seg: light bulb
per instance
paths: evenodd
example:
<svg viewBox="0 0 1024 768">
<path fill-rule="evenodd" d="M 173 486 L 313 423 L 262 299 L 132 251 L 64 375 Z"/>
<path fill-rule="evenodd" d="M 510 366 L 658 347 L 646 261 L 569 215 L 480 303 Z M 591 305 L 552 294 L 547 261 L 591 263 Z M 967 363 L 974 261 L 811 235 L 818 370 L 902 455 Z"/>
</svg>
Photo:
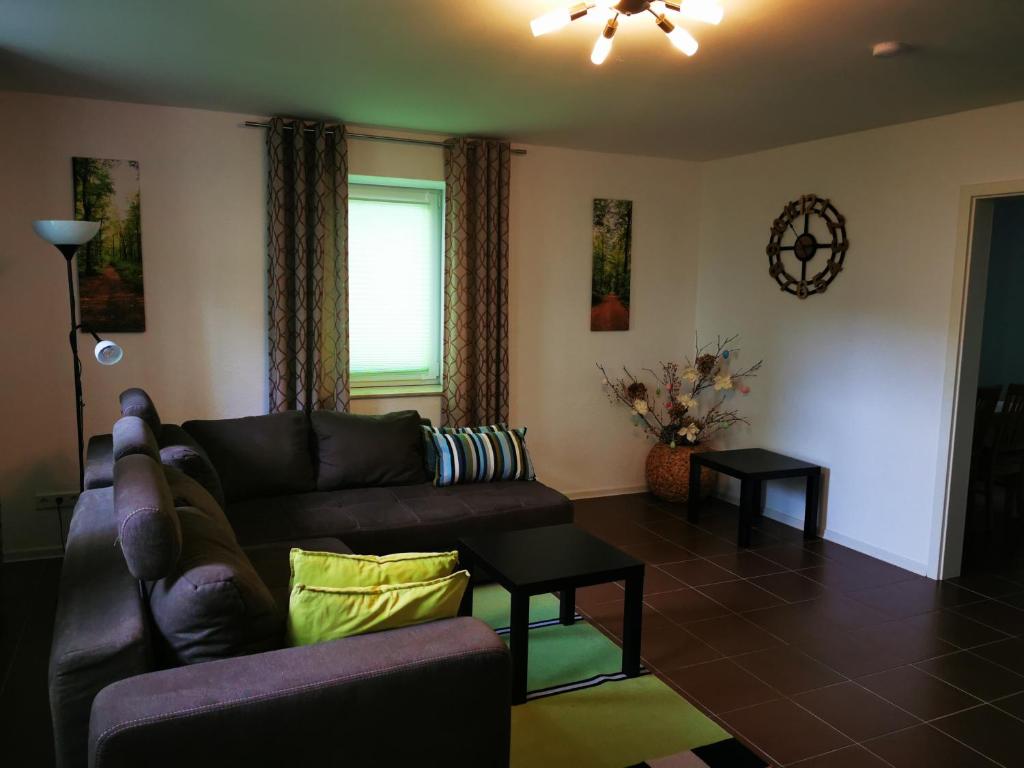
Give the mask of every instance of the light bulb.
<svg viewBox="0 0 1024 768">
<path fill-rule="evenodd" d="M 95 346 L 94 353 L 97 361 L 102 365 L 109 366 L 114 365 L 120 362 L 124 355 L 123 349 L 117 343 L 107 340 L 102 340 Z"/>
<path fill-rule="evenodd" d="M 649 5 L 649 10 L 657 16 L 665 15 L 668 9 L 664 0 L 652 0 Z"/>
<path fill-rule="evenodd" d="M 531 21 L 531 29 L 534 36 L 540 36 L 557 30 L 565 26 L 571 22 L 571 14 L 568 8 L 564 8 L 550 12 Z"/>
<path fill-rule="evenodd" d="M 612 48 L 612 40 L 602 35 L 597 40 L 592 51 L 591 60 L 593 64 L 598 65 L 602 64 L 607 58 Z"/>
<path fill-rule="evenodd" d="M 695 20 L 714 25 L 718 25 L 722 20 L 724 15 L 724 9 L 714 0 L 685 0 L 680 5 L 679 11 L 684 17 Z"/>
<path fill-rule="evenodd" d="M 690 33 L 681 27 L 676 27 L 667 33 L 669 39 L 675 47 L 688 56 L 692 56 L 698 51 L 698 42 Z"/>
</svg>

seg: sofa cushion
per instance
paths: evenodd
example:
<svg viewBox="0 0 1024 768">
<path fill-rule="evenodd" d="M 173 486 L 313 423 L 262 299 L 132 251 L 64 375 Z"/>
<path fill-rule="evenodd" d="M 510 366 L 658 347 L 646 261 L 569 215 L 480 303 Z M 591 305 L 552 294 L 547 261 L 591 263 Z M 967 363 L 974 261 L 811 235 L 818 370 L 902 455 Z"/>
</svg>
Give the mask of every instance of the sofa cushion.
<svg viewBox="0 0 1024 768">
<path fill-rule="evenodd" d="M 84 490 L 112 487 L 113 483 L 113 440 L 111 434 L 92 436 L 88 441 L 84 477 Z"/>
<path fill-rule="evenodd" d="M 141 418 L 148 424 L 154 435 L 160 434 L 161 424 L 160 417 L 152 400 L 142 388 L 130 388 L 123 391 L 119 397 L 122 416 L 136 416 Z"/>
<path fill-rule="evenodd" d="M 458 551 L 428 553 L 424 552 L 396 553 L 388 555 L 342 554 L 312 550 L 296 547 L 290 550 L 291 585 L 302 584 L 310 586 L 334 588 L 367 587 L 429 581 L 451 575 L 458 564 Z"/>
<path fill-rule="evenodd" d="M 454 549 L 459 536 L 479 531 L 516 529 L 571 522 L 573 517 L 571 502 L 561 494 L 539 482 L 509 481 L 437 488 L 429 484 L 310 493 L 266 499 L 255 499 L 228 505 L 226 512 L 242 546 L 325 536 L 340 538 L 356 552 L 378 554 L 408 551 L 439 551 Z"/>
<path fill-rule="evenodd" d="M 270 591 L 283 622 L 286 618 L 290 585 L 290 575 L 289 558 L 290 550 L 295 547 L 308 551 L 327 552 L 339 554 L 350 554 L 351 550 L 340 540 L 333 538 L 314 538 L 245 547 L 244 551 L 261 579 Z"/>
<path fill-rule="evenodd" d="M 534 481 L 535 473 L 525 441 L 526 428 L 510 428 L 504 425 L 493 425 L 452 429 L 423 427 L 423 432 L 430 438 L 427 448 L 429 458 L 426 465 L 434 467 L 433 482 L 436 487 L 467 483 L 490 482 L 498 480 L 517 480 Z"/>
<path fill-rule="evenodd" d="M 220 478 L 206 452 L 194 438 L 179 425 L 163 425 L 159 440 L 159 457 L 162 463 L 181 471 L 198 482 L 207 489 L 222 508 L 226 502 Z"/>
<path fill-rule="evenodd" d="M 129 570 L 136 578 L 146 580 L 159 579 L 171 572 L 181 551 L 181 531 L 169 487 L 162 466 L 145 454 L 131 454 L 117 461 L 114 468 L 114 502 L 119 523 L 119 542 Z"/>
<path fill-rule="evenodd" d="M 346 488 L 396 485 L 419 483 L 425 480 L 423 450 L 419 415 L 414 409 L 381 415 L 360 415 L 330 411 L 315 411 L 311 418 L 318 449 L 317 489 L 323 491 Z"/>
<path fill-rule="evenodd" d="M 291 411 L 267 415 L 219 420 L 187 421 L 182 426 L 205 450 L 220 478 L 227 503 L 248 499 L 313 491 L 316 487 L 314 466 L 310 449 L 310 434 L 307 416 L 303 412 Z"/>
<path fill-rule="evenodd" d="M 176 510 L 182 532 L 182 552 L 173 573 L 151 584 L 150 609 L 162 640 L 161 646 L 169 663 L 178 665 L 201 662 L 273 649 L 281 645 L 283 626 L 281 616 L 268 589 L 261 580 L 229 529 L 204 511 L 193 507 L 181 507 Z"/>
<path fill-rule="evenodd" d="M 112 434 L 112 457 L 115 462 L 125 456 L 133 454 L 144 454 L 159 462 L 159 450 L 156 439 L 148 425 L 142 418 L 135 416 L 124 416 L 114 423 Z"/>
</svg>

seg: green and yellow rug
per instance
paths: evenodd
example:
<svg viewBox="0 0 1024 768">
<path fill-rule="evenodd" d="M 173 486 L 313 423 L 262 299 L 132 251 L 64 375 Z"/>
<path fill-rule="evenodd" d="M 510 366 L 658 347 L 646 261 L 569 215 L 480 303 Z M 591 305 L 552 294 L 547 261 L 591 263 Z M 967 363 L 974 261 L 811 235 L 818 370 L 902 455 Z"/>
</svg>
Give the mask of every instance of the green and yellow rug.
<svg viewBox="0 0 1024 768">
<path fill-rule="evenodd" d="M 621 675 L 621 648 L 579 616 L 574 626 L 562 626 L 558 620 L 558 600 L 550 594 L 531 599 L 527 703 L 512 709 L 512 768 L 625 768 L 629 766 L 684 766 L 688 768 L 765 765 L 722 729 L 653 675 L 647 674 L 629 680 Z M 474 594 L 474 614 L 507 639 L 510 609 L 509 594 L 495 583 L 476 587 Z"/>
</svg>

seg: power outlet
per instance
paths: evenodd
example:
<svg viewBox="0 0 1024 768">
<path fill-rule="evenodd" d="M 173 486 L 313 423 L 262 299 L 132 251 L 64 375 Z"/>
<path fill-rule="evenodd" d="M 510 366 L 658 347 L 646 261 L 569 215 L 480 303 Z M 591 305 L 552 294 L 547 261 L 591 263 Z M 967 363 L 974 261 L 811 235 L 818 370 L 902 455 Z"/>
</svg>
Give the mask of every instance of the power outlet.
<svg viewBox="0 0 1024 768">
<path fill-rule="evenodd" d="M 59 509 L 69 511 L 73 508 L 77 501 L 79 493 L 73 491 L 42 493 L 36 495 L 36 511 L 54 510 Z"/>
</svg>

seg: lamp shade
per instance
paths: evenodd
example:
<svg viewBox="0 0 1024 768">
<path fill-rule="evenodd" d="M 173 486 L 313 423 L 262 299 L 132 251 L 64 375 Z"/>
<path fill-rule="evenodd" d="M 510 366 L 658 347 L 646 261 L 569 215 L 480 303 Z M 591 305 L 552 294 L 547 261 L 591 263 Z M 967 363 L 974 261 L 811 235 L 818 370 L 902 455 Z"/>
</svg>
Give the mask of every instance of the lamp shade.
<svg viewBox="0 0 1024 768">
<path fill-rule="evenodd" d="M 94 353 L 97 360 L 101 365 L 111 366 L 115 365 L 121 361 L 124 355 L 123 348 L 114 342 L 109 340 L 102 340 L 95 346 Z"/>
<path fill-rule="evenodd" d="M 56 246 L 65 245 L 80 245 L 89 241 L 97 234 L 100 226 L 99 222 L 66 220 L 38 220 L 33 222 L 33 227 L 37 235 L 44 240 Z"/>
</svg>

